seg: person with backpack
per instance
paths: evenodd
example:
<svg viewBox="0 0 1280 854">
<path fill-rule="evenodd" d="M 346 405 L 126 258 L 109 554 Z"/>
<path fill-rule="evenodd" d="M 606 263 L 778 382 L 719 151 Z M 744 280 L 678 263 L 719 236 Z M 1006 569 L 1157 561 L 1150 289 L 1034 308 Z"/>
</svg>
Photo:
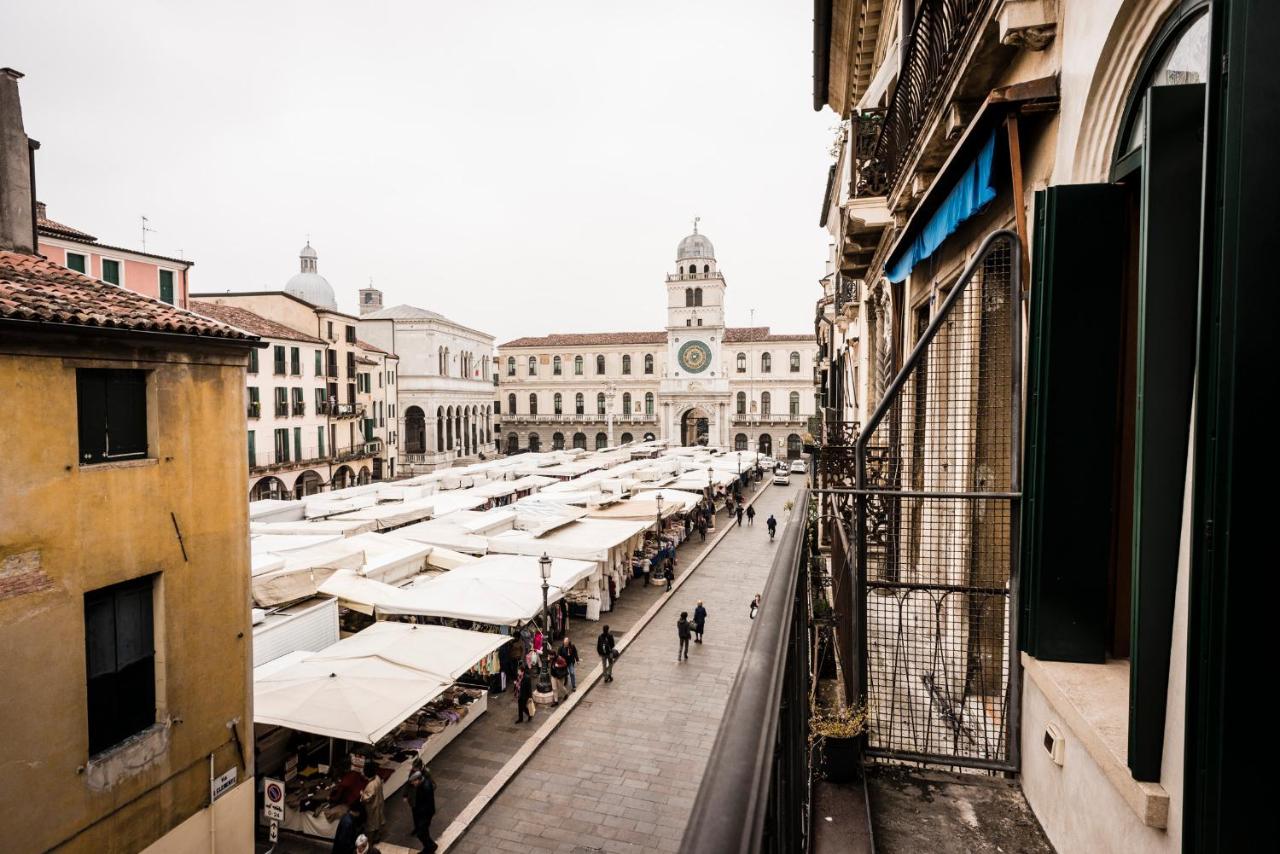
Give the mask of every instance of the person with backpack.
<svg viewBox="0 0 1280 854">
<path fill-rule="evenodd" d="M 597 641 L 597 652 L 601 658 L 604 675 L 604 682 L 613 682 L 612 667 L 617 657 L 616 644 L 608 625 L 604 625 Z"/>
<path fill-rule="evenodd" d="M 752 526 L 756 513 L 753 505 L 747 507 L 746 514 L 748 522 L 748 526 Z"/>
<path fill-rule="evenodd" d="M 688 648 L 692 632 L 692 628 L 688 618 L 688 612 L 682 612 L 677 622 L 677 629 L 679 644 L 677 662 L 688 659 Z"/>
<path fill-rule="evenodd" d="M 568 693 L 566 684 L 568 676 L 568 665 L 563 656 L 556 654 L 550 666 L 550 671 L 553 687 L 553 698 L 552 707 L 557 706 L 562 699 L 567 697 Z"/>
</svg>

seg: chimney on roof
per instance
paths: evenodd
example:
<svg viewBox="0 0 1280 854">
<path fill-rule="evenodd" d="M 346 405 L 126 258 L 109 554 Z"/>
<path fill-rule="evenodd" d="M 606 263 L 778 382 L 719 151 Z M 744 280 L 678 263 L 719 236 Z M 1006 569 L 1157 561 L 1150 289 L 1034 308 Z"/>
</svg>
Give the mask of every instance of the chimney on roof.
<svg viewBox="0 0 1280 854">
<path fill-rule="evenodd" d="M 36 214 L 37 220 L 47 219 L 47 208 L 46 203 L 37 200 L 35 204 L 36 208 Z"/>
<path fill-rule="evenodd" d="M 9 250 L 33 255 L 36 247 L 34 209 L 34 185 L 33 172 L 34 150 L 39 146 L 25 134 L 22 118 L 18 82 L 23 77 L 21 73 L 7 67 L 0 69 L 0 250 Z"/>
</svg>

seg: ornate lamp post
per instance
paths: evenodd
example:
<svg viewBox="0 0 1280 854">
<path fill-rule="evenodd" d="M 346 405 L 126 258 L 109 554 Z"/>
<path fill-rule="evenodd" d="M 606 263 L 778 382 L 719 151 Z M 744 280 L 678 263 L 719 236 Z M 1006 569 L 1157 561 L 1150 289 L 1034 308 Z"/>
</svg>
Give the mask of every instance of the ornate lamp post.
<svg viewBox="0 0 1280 854">
<path fill-rule="evenodd" d="M 662 516 L 663 498 L 661 494 L 656 495 L 657 515 L 657 532 L 660 544 L 661 541 L 662 527 Z"/>
<path fill-rule="evenodd" d="M 541 654 L 541 666 L 539 675 L 538 692 L 548 694 L 552 691 L 547 663 L 547 651 L 550 641 L 549 624 L 548 595 L 552 561 L 545 552 L 538 561 L 542 584 L 543 605 L 542 614 L 543 646 Z"/>
</svg>

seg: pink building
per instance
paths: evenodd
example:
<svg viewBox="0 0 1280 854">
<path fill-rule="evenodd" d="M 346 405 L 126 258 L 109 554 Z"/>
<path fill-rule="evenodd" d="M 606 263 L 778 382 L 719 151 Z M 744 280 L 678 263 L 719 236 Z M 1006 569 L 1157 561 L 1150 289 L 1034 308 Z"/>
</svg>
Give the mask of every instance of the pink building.
<svg viewBox="0 0 1280 854">
<path fill-rule="evenodd" d="M 49 260 L 92 277 L 163 301 L 185 309 L 187 305 L 189 271 L 193 262 L 102 244 L 92 235 L 48 218 L 45 204 L 37 201 L 38 252 Z"/>
</svg>

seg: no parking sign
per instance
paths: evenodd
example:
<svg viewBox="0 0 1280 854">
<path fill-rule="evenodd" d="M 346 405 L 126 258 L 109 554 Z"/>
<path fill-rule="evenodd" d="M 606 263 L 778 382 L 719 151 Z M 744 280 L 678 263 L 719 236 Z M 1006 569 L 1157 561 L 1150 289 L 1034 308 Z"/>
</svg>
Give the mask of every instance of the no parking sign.
<svg viewBox="0 0 1280 854">
<path fill-rule="evenodd" d="M 284 803 L 285 791 L 283 782 L 269 778 L 264 778 L 264 814 L 266 818 L 273 820 L 284 820 Z"/>
</svg>

